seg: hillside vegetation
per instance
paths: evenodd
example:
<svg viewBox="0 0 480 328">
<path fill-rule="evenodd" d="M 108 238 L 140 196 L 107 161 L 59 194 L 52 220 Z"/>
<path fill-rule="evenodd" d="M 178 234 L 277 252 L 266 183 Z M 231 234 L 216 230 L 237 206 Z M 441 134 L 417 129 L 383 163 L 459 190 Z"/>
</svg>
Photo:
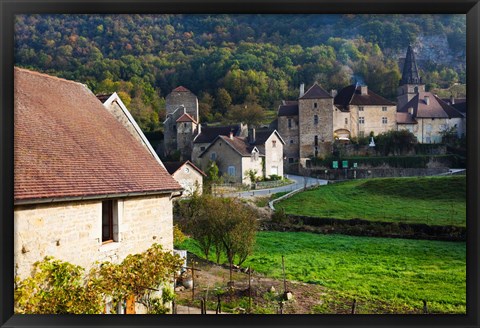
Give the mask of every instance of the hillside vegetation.
<svg viewBox="0 0 480 328">
<path fill-rule="evenodd" d="M 300 83 L 312 84 L 316 80 L 327 90 L 340 88 L 356 81 L 364 81 L 371 89 L 387 98 L 394 99 L 400 76 L 399 60 L 404 56 L 408 44 L 413 44 L 419 51 L 417 58 L 427 88 L 446 88 L 457 82 L 465 83 L 465 15 L 40 15 L 17 15 L 15 26 L 15 57 L 16 65 L 44 72 L 85 83 L 96 93 L 118 92 L 144 132 L 158 131 L 165 116 L 165 96 L 178 85 L 186 86 L 199 97 L 202 121 L 221 121 L 232 106 L 253 102 L 263 109 L 276 110 L 281 99 L 293 99 L 297 97 Z"/>
<path fill-rule="evenodd" d="M 277 209 L 283 208 L 287 214 L 343 219 L 361 218 L 366 220 L 394 222 L 417 223 L 424 223 L 430 225 L 450 225 L 466 227 L 466 176 L 447 176 L 441 177 L 388 178 L 376 179 L 365 179 L 331 184 L 297 194 L 276 204 Z"/>
</svg>

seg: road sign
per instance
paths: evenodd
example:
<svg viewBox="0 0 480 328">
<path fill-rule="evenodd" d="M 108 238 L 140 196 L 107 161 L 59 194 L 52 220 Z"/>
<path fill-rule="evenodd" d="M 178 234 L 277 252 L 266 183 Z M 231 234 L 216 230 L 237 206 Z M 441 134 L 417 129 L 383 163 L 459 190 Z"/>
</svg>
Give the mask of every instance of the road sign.
<svg viewBox="0 0 480 328">
<path fill-rule="evenodd" d="M 335 169 L 339 168 L 338 167 L 338 161 L 333 161 L 332 163 L 332 167 Z"/>
<path fill-rule="evenodd" d="M 342 167 L 344 168 L 348 168 L 348 161 L 342 161 Z"/>
</svg>

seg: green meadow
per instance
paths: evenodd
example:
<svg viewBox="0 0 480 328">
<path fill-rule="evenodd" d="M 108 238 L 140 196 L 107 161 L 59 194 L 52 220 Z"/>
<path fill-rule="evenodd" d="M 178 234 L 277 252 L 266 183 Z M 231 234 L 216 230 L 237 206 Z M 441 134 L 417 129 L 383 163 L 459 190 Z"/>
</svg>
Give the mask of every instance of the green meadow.
<svg viewBox="0 0 480 328">
<path fill-rule="evenodd" d="M 258 232 L 254 253 L 242 266 L 250 266 L 256 271 L 272 278 L 282 278 L 282 255 L 284 255 L 287 280 L 299 281 L 321 285 L 327 288 L 325 295 L 318 297 L 325 302 L 336 302 L 338 298 L 358 299 L 359 313 L 374 313 L 380 303 L 385 310 L 381 313 L 406 313 L 419 311 L 426 299 L 430 311 L 436 313 L 466 313 L 466 244 L 462 242 L 451 242 L 361 237 L 338 235 L 326 235 L 298 232 Z M 181 247 L 202 257 L 202 255 L 193 240 L 189 239 Z M 327 313 L 332 310 L 319 306 L 317 313 Z"/>
<path fill-rule="evenodd" d="M 466 227 L 466 176 L 443 176 L 440 177 L 386 178 L 356 180 L 331 184 L 303 192 L 275 204 L 276 209 L 284 209 L 287 214 L 343 219 L 357 218 L 376 221 L 415 223 L 422 223 L 430 225 L 450 225 Z"/>
</svg>

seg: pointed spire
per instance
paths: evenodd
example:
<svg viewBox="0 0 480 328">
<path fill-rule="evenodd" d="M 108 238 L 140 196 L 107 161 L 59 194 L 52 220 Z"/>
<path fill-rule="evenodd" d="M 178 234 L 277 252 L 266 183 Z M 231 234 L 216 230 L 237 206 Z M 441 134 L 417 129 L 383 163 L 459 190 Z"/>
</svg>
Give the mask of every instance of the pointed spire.
<svg viewBox="0 0 480 328">
<path fill-rule="evenodd" d="M 401 79 L 399 84 L 401 85 L 410 84 L 422 84 L 422 80 L 419 74 L 415 58 L 414 52 L 411 46 L 409 45 L 408 47 L 404 64 L 403 69 L 402 79 Z"/>
</svg>

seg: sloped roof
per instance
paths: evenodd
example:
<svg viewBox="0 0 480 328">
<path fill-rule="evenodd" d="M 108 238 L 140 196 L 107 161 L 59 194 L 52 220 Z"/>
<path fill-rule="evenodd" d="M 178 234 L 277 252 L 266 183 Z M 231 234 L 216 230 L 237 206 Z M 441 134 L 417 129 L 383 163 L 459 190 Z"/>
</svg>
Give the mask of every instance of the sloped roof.
<svg viewBox="0 0 480 328">
<path fill-rule="evenodd" d="M 454 98 L 454 104 L 451 104 L 451 99 L 449 98 L 442 98 L 442 100 L 456 109 L 460 112 L 464 114 L 466 114 L 467 109 L 467 105 L 466 98 Z"/>
<path fill-rule="evenodd" d="M 286 104 L 283 104 L 279 106 L 278 112 L 278 116 L 294 116 L 298 115 L 299 111 L 298 110 L 298 102 L 295 102 L 291 101 Z"/>
<path fill-rule="evenodd" d="M 259 149 L 254 145 L 249 145 L 247 138 L 233 136 L 231 139 L 229 136 L 219 135 L 199 156 L 200 158 L 215 144 L 221 140 L 223 141 L 240 155 L 244 157 L 251 156 L 253 150 L 256 148 Z M 263 155 L 259 153 L 260 157 Z"/>
<path fill-rule="evenodd" d="M 15 82 L 14 163 L 14 198 L 16 202 L 37 202 L 47 199 L 84 198 L 118 195 L 148 193 L 162 193 L 181 190 L 180 186 L 152 156 L 102 104 L 88 88 L 83 84 L 23 69 L 15 68 Z"/>
<path fill-rule="evenodd" d="M 397 124 L 417 124 L 418 122 L 414 119 L 410 113 L 406 112 L 397 112 L 396 114 L 396 118 Z"/>
<path fill-rule="evenodd" d="M 285 143 L 278 132 L 279 131 L 267 129 L 257 129 L 255 133 L 255 142 L 252 144 L 257 146 L 262 145 L 264 145 L 268 139 L 272 134 L 276 133 L 282 143 L 285 144 Z"/>
<path fill-rule="evenodd" d="M 196 123 L 195 119 L 190 115 L 187 113 L 185 113 L 179 117 L 176 121 L 177 122 L 192 122 Z"/>
<path fill-rule="evenodd" d="M 314 83 L 314 85 L 307 90 L 303 96 L 298 99 L 317 99 L 328 98 L 332 98 L 332 96 L 326 91 L 316 83 Z"/>
<path fill-rule="evenodd" d="M 171 91 L 173 92 L 190 92 L 190 90 L 182 86 L 180 86 L 176 87 L 176 88 Z"/>
<path fill-rule="evenodd" d="M 361 85 L 350 85 L 340 90 L 334 99 L 334 104 L 342 110 L 347 110 L 349 105 L 366 106 L 378 106 L 382 105 L 389 106 L 393 106 L 396 104 L 377 94 L 371 90 L 367 88 L 367 94 L 362 96 L 361 91 Z"/>
<path fill-rule="evenodd" d="M 465 116 L 460 112 L 430 92 L 420 92 L 413 97 L 410 101 L 401 108 L 396 111 L 399 112 L 408 113 L 408 108 L 413 108 L 413 118 L 460 118 Z M 427 95 L 429 98 L 429 104 L 426 103 L 425 98 Z"/>
<path fill-rule="evenodd" d="M 200 169 L 191 162 L 188 160 L 184 162 L 164 162 L 164 164 L 168 172 L 172 175 L 185 165 L 189 165 L 190 166 L 204 176 L 206 176 L 206 174 Z"/>
<path fill-rule="evenodd" d="M 229 135 L 232 131 L 234 135 L 238 135 L 240 129 L 240 125 L 217 126 L 206 126 L 202 125 L 201 129 L 201 133 L 194 139 L 194 143 L 210 143 L 214 141 L 217 136 L 222 135 Z"/>
</svg>

